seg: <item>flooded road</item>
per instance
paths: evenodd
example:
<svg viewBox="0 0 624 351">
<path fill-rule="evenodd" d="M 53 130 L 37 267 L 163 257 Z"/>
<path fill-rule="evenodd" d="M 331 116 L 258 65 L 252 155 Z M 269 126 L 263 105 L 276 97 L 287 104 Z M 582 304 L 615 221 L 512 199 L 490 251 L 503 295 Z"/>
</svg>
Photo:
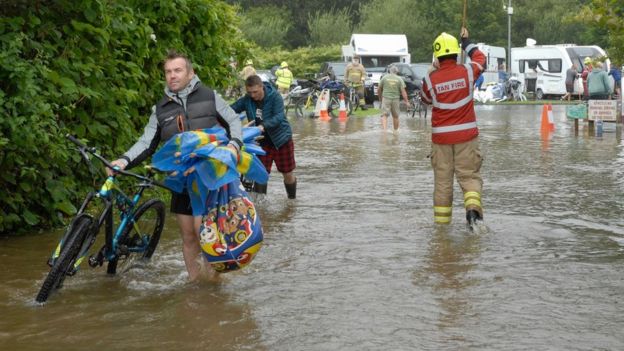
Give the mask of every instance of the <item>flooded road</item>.
<svg viewBox="0 0 624 351">
<path fill-rule="evenodd" d="M 475 235 L 467 231 L 459 186 L 455 187 L 454 217 L 450 227 L 434 227 L 432 209 L 433 176 L 429 161 L 430 122 L 402 115 L 399 134 L 381 132 L 378 117 L 352 118 L 346 122 L 291 118 L 296 148 L 298 188 L 296 201 L 288 201 L 278 172 L 271 175 L 268 198 L 257 204 L 265 232 L 265 244 L 253 263 L 242 271 L 223 275 L 220 283 L 187 284 L 175 219 L 169 216 L 162 240 L 151 262 L 114 277 L 106 277 L 105 270 L 85 267 L 42 307 L 32 302 L 47 271 L 45 262 L 61 231 L 0 239 L 0 349 L 24 350 L 144 349 L 219 350 L 624 350 L 624 148 L 619 129 L 596 138 L 582 128 L 576 137 L 562 106 L 553 106 L 557 129 L 548 141 L 540 138 L 540 106 L 477 106 L 483 165 L 486 233 Z"/>
</svg>

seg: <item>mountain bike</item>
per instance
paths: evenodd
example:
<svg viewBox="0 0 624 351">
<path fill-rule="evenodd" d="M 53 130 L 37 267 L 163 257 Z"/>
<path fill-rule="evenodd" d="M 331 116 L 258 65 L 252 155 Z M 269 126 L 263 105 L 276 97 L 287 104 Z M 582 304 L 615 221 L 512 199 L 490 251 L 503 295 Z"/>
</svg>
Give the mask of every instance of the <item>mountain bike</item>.
<svg viewBox="0 0 624 351">
<path fill-rule="evenodd" d="M 427 118 L 428 107 L 422 100 L 420 93 L 421 92 L 417 90 L 409 95 L 409 100 L 408 113 L 414 118 L 417 112 L 420 118 Z"/>
<path fill-rule="evenodd" d="M 51 293 L 62 287 L 65 277 L 74 275 L 88 253 L 102 227 L 104 228 L 105 242 L 101 249 L 88 257 L 88 264 L 92 267 L 102 266 L 107 261 L 107 274 L 115 274 L 120 264 L 128 267 L 136 260 L 151 258 L 159 241 L 165 221 L 165 204 L 156 198 L 140 203 L 145 190 L 157 186 L 168 189 L 166 185 L 154 179 L 154 170 L 148 170 L 148 175 L 144 176 L 117 168 L 98 153 L 94 147 L 89 147 L 69 134 L 65 136 L 77 146 L 82 158 L 88 164 L 90 172 L 95 173 L 95 169 L 89 154 L 101 161 L 106 167 L 115 171 L 113 175 L 108 176 L 98 191 L 90 191 L 86 196 L 76 215 L 72 220 L 48 261 L 50 269 L 36 297 L 37 302 L 42 303 L 46 301 Z M 122 191 L 117 178 L 121 175 L 133 177 L 138 181 L 133 195 L 128 195 Z M 114 229 L 114 211 L 119 213 L 119 225 Z"/>
</svg>

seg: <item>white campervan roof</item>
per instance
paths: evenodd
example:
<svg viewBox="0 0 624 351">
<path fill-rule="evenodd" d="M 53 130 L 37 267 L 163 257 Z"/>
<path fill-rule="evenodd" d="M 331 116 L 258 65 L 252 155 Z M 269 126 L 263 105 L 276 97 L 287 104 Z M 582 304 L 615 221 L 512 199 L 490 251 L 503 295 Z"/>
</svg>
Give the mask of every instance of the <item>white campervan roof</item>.
<svg viewBox="0 0 624 351">
<path fill-rule="evenodd" d="M 407 37 L 404 35 L 378 34 L 352 34 L 350 42 L 355 54 L 374 56 L 387 56 L 408 55 L 408 48 Z"/>
</svg>

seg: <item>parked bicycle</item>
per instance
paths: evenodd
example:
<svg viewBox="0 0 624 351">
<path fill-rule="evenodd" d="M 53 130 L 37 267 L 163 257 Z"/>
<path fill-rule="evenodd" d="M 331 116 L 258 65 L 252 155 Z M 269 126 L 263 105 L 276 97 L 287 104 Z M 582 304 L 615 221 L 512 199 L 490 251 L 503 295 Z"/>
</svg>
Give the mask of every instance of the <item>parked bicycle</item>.
<svg viewBox="0 0 624 351">
<path fill-rule="evenodd" d="M 407 109 L 408 114 L 412 117 L 416 117 L 415 116 L 417 112 L 420 118 L 427 118 L 428 106 L 422 100 L 419 90 L 413 90 L 409 95 L 409 105 Z"/>
<path fill-rule="evenodd" d="M 346 90 L 346 103 L 349 115 L 352 115 L 359 107 L 360 102 L 360 98 L 357 92 L 357 88 L 358 89 L 360 85 L 358 84 L 348 84 L 345 90 Z"/>
<path fill-rule="evenodd" d="M 116 168 L 107 160 L 96 152 L 95 148 L 87 146 L 69 134 L 65 136 L 77 146 L 82 158 L 88 164 L 90 171 L 96 172 L 89 154 L 101 161 L 106 167 L 115 170 L 115 174 L 107 177 L 99 190 L 89 192 L 48 261 L 50 269 L 36 297 L 37 302 L 42 303 L 46 301 L 52 292 L 62 287 L 65 277 L 75 275 L 94 242 L 101 229 L 104 225 L 105 241 L 104 246 L 88 258 L 88 264 L 92 267 L 102 266 L 107 261 L 107 274 L 115 274 L 120 264 L 128 266 L 137 259 L 149 259 L 153 254 L 159 241 L 165 221 L 165 205 L 161 200 L 153 199 L 140 203 L 145 190 L 157 186 L 167 189 L 166 185 L 155 180 L 153 171 L 148 171 L 148 175 L 144 176 Z M 117 179 L 120 175 L 134 177 L 139 181 L 133 195 L 128 195 L 122 191 Z M 114 222 L 114 213 L 116 208 L 119 214 L 119 224 L 115 229 Z"/>
</svg>

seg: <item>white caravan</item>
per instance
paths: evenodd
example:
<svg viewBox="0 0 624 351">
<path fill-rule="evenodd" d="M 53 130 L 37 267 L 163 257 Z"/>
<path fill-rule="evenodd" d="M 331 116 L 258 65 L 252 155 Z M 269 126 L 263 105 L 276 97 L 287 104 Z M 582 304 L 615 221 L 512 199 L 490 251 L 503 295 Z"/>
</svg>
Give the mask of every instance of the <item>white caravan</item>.
<svg viewBox="0 0 624 351">
<path fill-rule="evenodd" d="M 506 52 L 505 48 L 501 47 L 487 45 L 483 43 L 478 43 L 477 45 L 478 49 L 484 53 L 486 57 L 486 66 L 483 73 L 484 81 L 482 85 L 483 90 L 490 83 L 498 83 L 499 81 L 498 72 L 500 67 L 504 72 L 505 70 L 504 65 L 506 61 Z"/>
<path fill-rule="evenodd" d="M 359 56 L 361 62 L 367 70 L 368 78 L 366 82 L 367 90 L 367 102 L 375 98 L 379 81 L 384 70 L 389 64 L 397 62 L 411 64 L 411 55 L 409 54 L 407 38 L 405 35 L 391 34 L 352 34 L 349 45 L 342 45 L 342 54 L 344 62 L 351 62 L 354 55 Z"/>
<path fill-rule="evenodd" d="M 360 56 L 362 64 L 367 68 L 377 67 L 381 67 L 385 68 L 388 64 L 395 62 L 410 63 L 410 55 L 408 49 L 407 39 L 405 35 L 387 34 L 352 34 L 349 44 L 342 46 L 342 54 L 345 62 L 350 62 L 354 55 Z"/>
<path fill-rule="evenodd" d="M 583 61 L 586 57 L 596 59 L 607 56 L 605 51 L 598 46 L 579 46 L 572 44 L 544 45 L 535 45 L 535 40 L 527 39 L 527 46 L 514 48 L 511 49 L 511 74 L 516 77 L 523 83 L 526 92 L 533 92 L 537 100 L 542 99 L 547 95 L 564 95 L 566 91 L 565 84 L 566 72 L 573 64 L 577 64 L 578 72 L 582 72 L 584 66 Z M 575 94 L 582 93 L 582 84 L 576 83 L 575 88 Z M 604 69 L 609 70 L 610 61 L 606 59 Z"/>
</svg>

